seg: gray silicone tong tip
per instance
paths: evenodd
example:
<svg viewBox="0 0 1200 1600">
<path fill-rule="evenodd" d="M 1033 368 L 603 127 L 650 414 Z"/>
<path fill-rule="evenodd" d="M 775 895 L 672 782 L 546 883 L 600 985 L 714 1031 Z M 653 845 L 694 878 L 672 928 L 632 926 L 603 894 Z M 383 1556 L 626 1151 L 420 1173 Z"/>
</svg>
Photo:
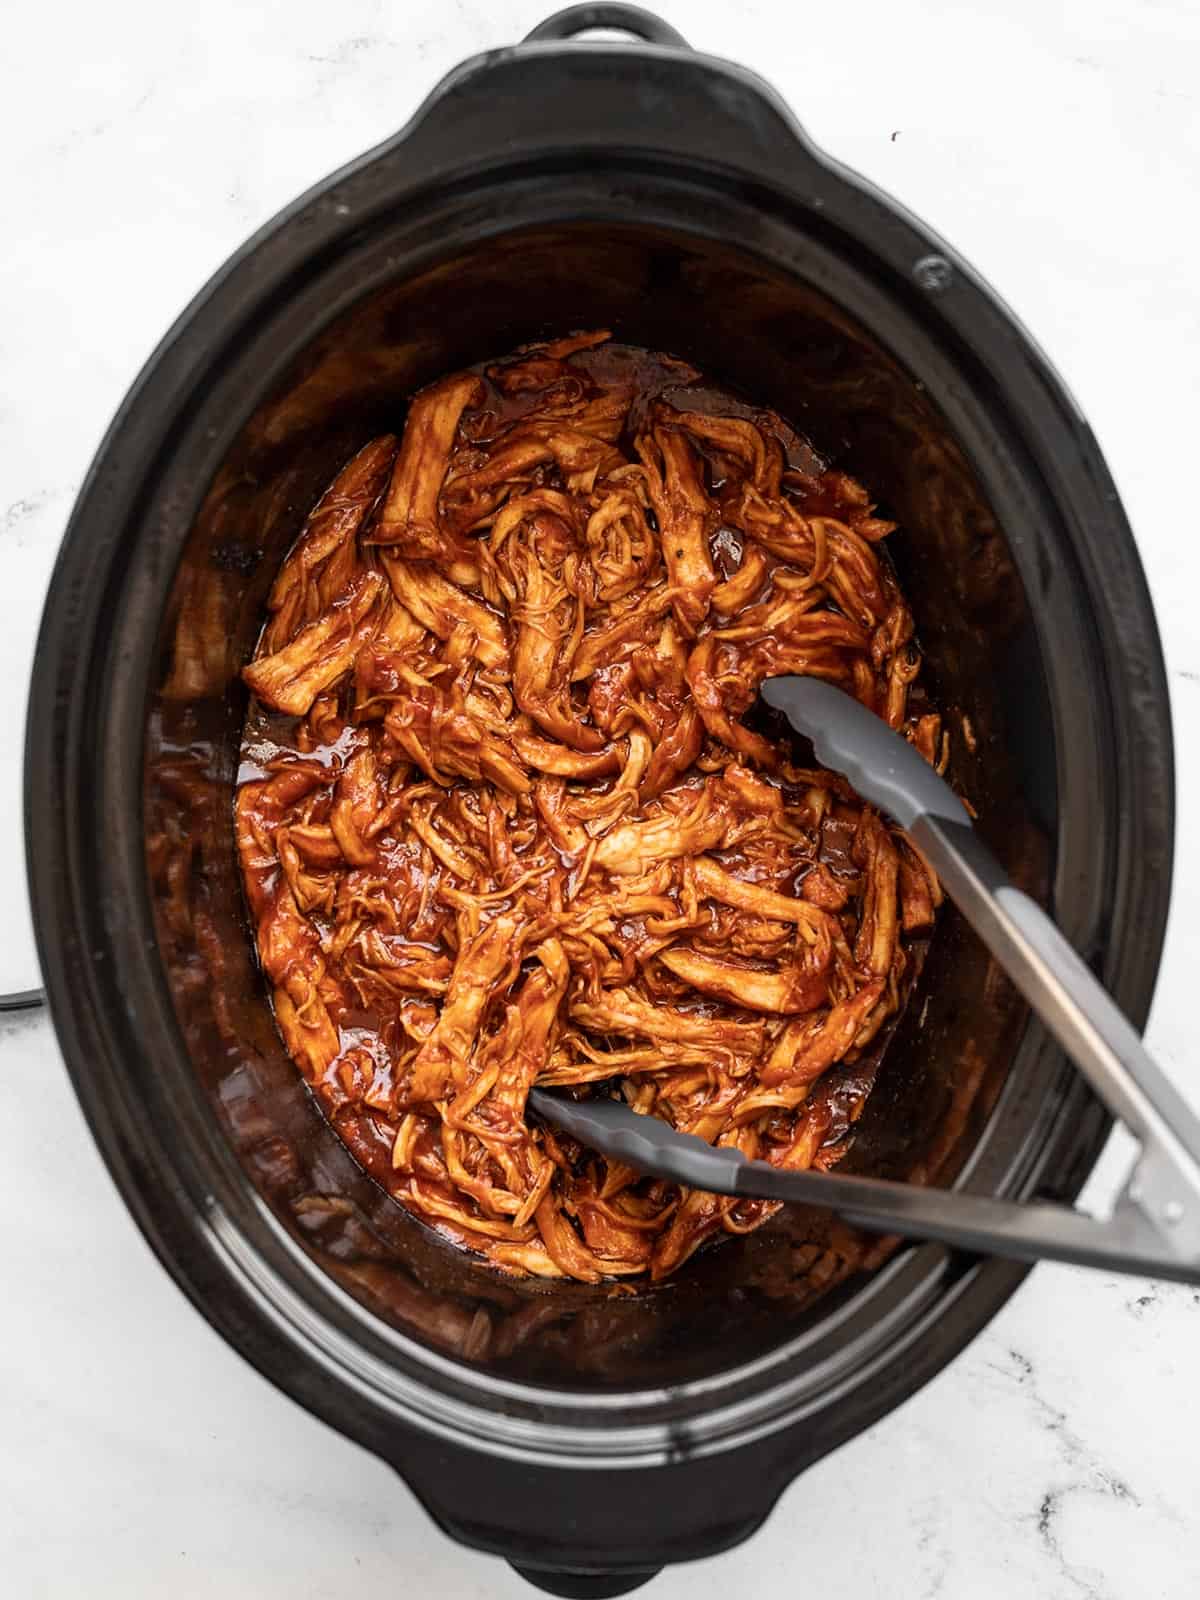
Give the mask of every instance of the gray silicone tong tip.
<svg viewBox="0 0 1200 1600">
<path fill-rule="evenodd" d="M 819 761 L 829 769 L 844 774 L 859 793 L 907 830 L 923 815 L 969 824 L 968 812 L 952 790 L 907 741 L 900 738 L 878 716 L 842 691 L 819 679 L 795 676 L 767 679 L 760 688 L 763 701 L 783 714 L 794 730 L 810 738 Z"/>
</svg>

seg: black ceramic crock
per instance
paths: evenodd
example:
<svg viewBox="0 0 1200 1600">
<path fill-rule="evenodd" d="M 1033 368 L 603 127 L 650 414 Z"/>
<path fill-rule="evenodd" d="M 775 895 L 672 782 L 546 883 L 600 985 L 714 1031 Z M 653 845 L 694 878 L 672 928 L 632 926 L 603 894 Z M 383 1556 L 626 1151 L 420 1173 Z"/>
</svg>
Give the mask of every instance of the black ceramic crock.
<svg viewBox="0 0 1200 1600">
<path fill-rule="evenodd" d="M 799 1213 L 701 1254 L 667 1286 L 637 1294 L 505 1279 L 441 1243 L 368 1182 L 316 1112 L 277 1040 L 253 956 L 233 858 L 230 809 L 244 696 L 238 682 L 274 571 L 320 485 L 369 432 L 401 424 L 407 395 L 436 376 L 543 334 L 603 324 L 624 340 L 672 351 L 796 422 L 828 457 L 862 477 L 902 529 L 889 543 L 913 603 L 935 693 L 950 710 L 956 779 L 1009 870 L 1042 897 L 1130 1016 L 1144 1020 L 1159 960 L 1172 866 L 1173 782 L 1167 691 L 1152 610 L 1128 526 L 1092 434 L 1035 345 L 967 266 L 919 222 L 815 149 L 767 86 L 729 64 L 693 54 L 662 22 L 621 6 L 580 8 L 450 74 L 401 134 L 315 188 L 253 238 L 193 302 L 147 365 L 104 440 L 71 519 L 46 606 L 32 691 L 26 752 L 29 867 L 42 967 L 59 1040 L 94 1133 L 129 1207 L 169 1271 L 227 1340 L 302 1404 L 394 1465 L 451 1537 L 506 1557 L 553 1593 L 620 1594 L 666 1563 L 707 1555 L 747 1537 L 796 1474 L 892 1408 L 949 1361 L 1011 1295 L 1026 1269 L 927 1247 L 871 1251 L 832 1219 Z M 1108 1119 L 950 912 L 945 916 L 863 1122 L 854 1158 L 863 1169 L 1017 1196 L 1074 1197 L 1105 1139 Z M 595 21 L 624 27 L 628 44 L 569 38 Z"/>
</svg>

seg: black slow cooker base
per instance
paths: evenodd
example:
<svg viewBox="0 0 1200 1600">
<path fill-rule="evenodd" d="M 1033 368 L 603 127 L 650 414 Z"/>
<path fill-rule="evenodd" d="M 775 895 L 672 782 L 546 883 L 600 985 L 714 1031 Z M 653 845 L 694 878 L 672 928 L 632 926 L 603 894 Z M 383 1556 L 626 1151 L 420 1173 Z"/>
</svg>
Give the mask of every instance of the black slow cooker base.
<svg viewBox="0 0 1200 1600">
<path fill-rule="evenodd" d="M 561 1570 L 551 1572 L 512 1562 L 513 1570 L 539 1590 L 571 1600 L 603 1600 L 629 1593 L 641 1587 L 662 1570 L 658 1568 L 619 1574 Z"/>
</svg>

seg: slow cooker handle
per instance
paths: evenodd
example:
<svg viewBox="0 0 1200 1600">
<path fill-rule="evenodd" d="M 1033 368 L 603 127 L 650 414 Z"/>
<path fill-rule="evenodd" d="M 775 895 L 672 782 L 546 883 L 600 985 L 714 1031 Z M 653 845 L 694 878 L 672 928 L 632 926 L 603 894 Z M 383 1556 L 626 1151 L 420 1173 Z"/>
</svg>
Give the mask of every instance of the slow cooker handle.
<svg viewBox="0 0 1200 1600">
<path fill-rule="evenodd" d="M 647 42 L 667 47 L 683 49 L 690 48 L 682 35 L 665 21 L 641 7 L 621 3 L 595 4 L 584 3 L 568 7 L 546 19 L 525 36 L 524 43 L 564 40 L 588 31 L 603 29 L 627 32 Z"/>
<path fill-rule="evenodd" d="M 406 192 L 455 184 L 468 172 L 519 173 L 536 186 L 542 162 L 568 163 L 582 174 L 600 162 L 671 164 L 779 186 L 808 197 L 815 181 L 828 187 L 829 168 L 779 96 L 754 73 L 694 50 L 674 28 L 638 6 L 600 1 L 570 7 L 546 19 L 520 43 L 481 54 L 452 71 L 434 90 L 406 128 L 371 161 L 374 186 L 391 164 L 397 204 Z M 619 29 L 627 38 L 578 40 L 574 36 L 595 28 Z M 510 205 L 497 197 L 498 215 L 508 217 Z M 342 202 L 356 210 L 352 191 Z M 614 103 L 614 85 L 620 85 L 619 105 Z"/>
</svg>

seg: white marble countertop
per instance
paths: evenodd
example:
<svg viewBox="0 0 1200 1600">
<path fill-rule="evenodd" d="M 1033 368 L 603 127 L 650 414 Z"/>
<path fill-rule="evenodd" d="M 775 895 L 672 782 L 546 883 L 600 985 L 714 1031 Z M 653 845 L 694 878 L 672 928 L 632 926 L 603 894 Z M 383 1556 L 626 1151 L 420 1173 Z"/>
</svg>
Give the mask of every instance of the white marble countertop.
<svg viewBox="0 0 1200 1600">
<path fill-rule="evenodd" d="M 1164 635 L 1176 722 L 1181 819 L 1174 915 L 1148 1039 L 1194 1101 L 1199 1063 L 1192 1009 L 1199 958 L 1200 843 L 1188 822 L 1200 805 L 1200 636 L 1193 609 L 1200 564 L 1193 506 L 1200 348 L 1200 12 L 1190 0 L 932 0 L 820 8 L 754 0 L 665 0 L 658 8 L 701 48 L 735 57 L 770 77 L 820 142 L 929 219 L 995 283 L 1060 366 L 1101 439 L 1137 533 Z M 0 642 L 0 842 L 0 989 L 37 981 L 24 903 L 18 800 L 20 731 L 39 602 L 74 492 L 109 416 L 163 329 L 228 253 L 297 191 L 400 126 L 436 78 L 467 54 L 520 37 L 553 1 L 212 0 L 200 9 L 114 0 L 97 7 L 23 6 L 9 17 L 0 88 L 8 224 L 0 257 Z M 530 1594 L 499 1562 L 458 1549 L 432 1526 L 394 1473 L 277 1394 L 216 1337 L 165 1276 L 126 1214 L 88 1137 L 45 1018 L 0 1021 L 0 1205 L 7 1270 L 0 1336 L 0 1591 L 14 1599 L 318 1600 L 400 1587 L 433 1600 Z M 779 1596 L 813 1584 L 827 1600 L 1175 1600 L 1200 1594 L 1200 1375 L 1195 1358 L 1200 1292 L 1041 1266 L 975 1345 L 912 1401 L 793 1484 L 762 1533 L 732 1554 L 657 1579 L 655 1597 Z M 1091 1193 L 1111 1194 L 1122 1159 L 1110 1149 Z"/>
</svg>

